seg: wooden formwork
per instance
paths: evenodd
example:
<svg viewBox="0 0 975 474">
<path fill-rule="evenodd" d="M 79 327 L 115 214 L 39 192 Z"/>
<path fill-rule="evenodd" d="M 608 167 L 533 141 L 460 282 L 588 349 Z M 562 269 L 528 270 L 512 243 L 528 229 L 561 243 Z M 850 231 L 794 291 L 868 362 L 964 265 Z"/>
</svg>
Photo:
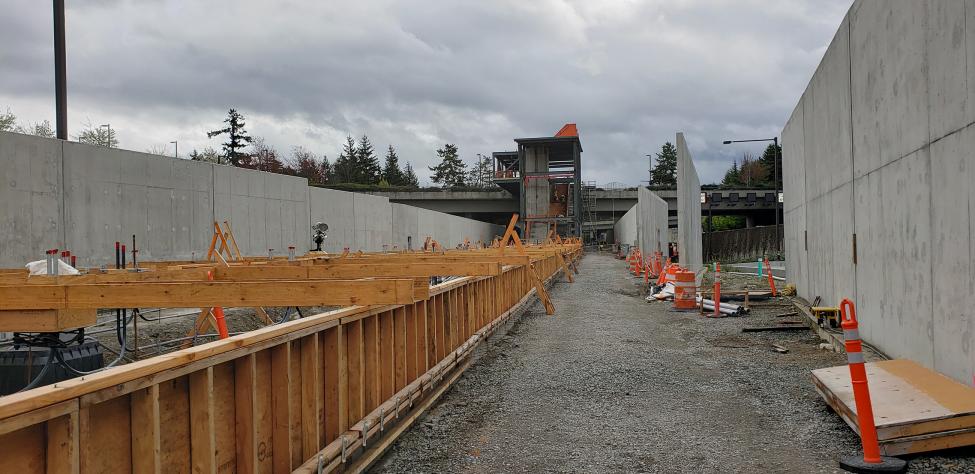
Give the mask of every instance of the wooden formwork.
<svg viewBox="0 0 975 474">
<path fill-rule="evenodd" d="M 333 282 L 392 281 L 415 289 L 415 278 L 435 274 L 476 273 L 410 293 L 408 302 L 351 306 L 276 325 L 82 377 L 0 398 L 0 472 L 270 472 L 356 470 L 364 468 L 401 429 L 400 418 L 408 422 L 461 372 L 472 349 L 537 294 L 547 300 L 541 282 L 563 273 L 569 278 L 582 249 L 576 240 L 505 251 L 507 235 L 501 248 L 428 254 L 364 254 L 346 257 L 346 264 L 315 257 L 293 262 L 243 262 L 225 264 L 216 283 L 265 285 L 286 282 L 281 288 L 311 281 L 319 286 L 291 294 L 328 293 Z M 41 287 L 65 286 L 67 295 L 84 285 L 98 285 L 104 293 L 121 284 L 131 289 L 155 284 L 152 276 L 121 274 L 119 283 L 109 274 L 92 276 L 87 283 L 44 282 Z M 100 300 L 74 300 L 67 296 L 50 298 L 38 310 L 53 311 L 102 306 Z M 156 266 L 157 271 L 186 272 L 167 276 L 166 285 L 191 273 L 187 285 L 206 285 L 192 263 Z M 250 305 L 286 303 L 259 295 L 233 305 Z M 229 304 L 219 296 L 210 299 L 191 295 L 194 305 Z M 327 273 L 340 266 L 350 266 L 349 273 Z M 371 268 L 375 279 L 359 280 L 369 274 L 360 268 Z M 315 276 L 344 279 L 315 281 Z"/>
</svg>

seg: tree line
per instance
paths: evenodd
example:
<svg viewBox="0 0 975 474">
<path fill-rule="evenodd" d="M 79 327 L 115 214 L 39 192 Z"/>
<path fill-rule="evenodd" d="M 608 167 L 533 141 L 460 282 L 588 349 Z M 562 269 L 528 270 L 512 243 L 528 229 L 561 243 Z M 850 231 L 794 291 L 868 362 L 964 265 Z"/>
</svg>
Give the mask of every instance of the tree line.
<svg viewBox="0 0 975 474">
<path fill-rule="evenodd" d="M 729 187 L 775 187 L 775 174 L 776 168 L 781 176 L 781 147 L 770 143 L 758 159 L 747 153 L 743 155 L 740 166 L 738 160 L 734 160 L 731 168 L 727 170 L 720 184 Z M 672 143 L 666 142 L 656 154 L 656 162 L 650 171 L 650 185 L 658 187 L 676 187 L 676 177 L 677 149 Z"/>
<path fill-rule="evenodd" d="M 244 116 L 235 109 L 230 109 L 221 127 L 206 133 L 208 138 L 224 137 L 219 151 L 207 146 L 201 150 L 193 149 L 188 156 L 191 160 L 215 163 L 256 170 L 303 177 L 313 184 L 324 185 L 350 184 L 418 188 L 419 179 L 410 162 L 401 165 L 396 149 L 389 144 L 381 162 L 368 136 L 364 135 L 357 140 L 348 135 L 338 157 L 332 163 L 324 153 L 320 155 L 302 146 L 293 146 L 288 155 L 284 155 L 260 137 L 253 137 L 247 132 Z M 470 168 L 460 159 L 457 145 L 447 143 L 436 151 L 439 161 L 437 165 L 429 168 L 432 182 L 445 188 L 463 186 L 485 187 L 493 185 L 492 173 L 493 167 L 491 157 L 480 157 Z M 49 121 L 34 123 L 18 123 L 15 115 L 8 110 L 0 115 L 0 131 L 11 131 L 51 138 L 55 135 Z M 83 143 L 116 148 L 120 145 L 116 132 L 109 127 L 96 127 L 88 120 L 74 139 Z M 165 148 L 153 146 L 145 151 L 154 154 L 165 154 Z"/>
</svg>

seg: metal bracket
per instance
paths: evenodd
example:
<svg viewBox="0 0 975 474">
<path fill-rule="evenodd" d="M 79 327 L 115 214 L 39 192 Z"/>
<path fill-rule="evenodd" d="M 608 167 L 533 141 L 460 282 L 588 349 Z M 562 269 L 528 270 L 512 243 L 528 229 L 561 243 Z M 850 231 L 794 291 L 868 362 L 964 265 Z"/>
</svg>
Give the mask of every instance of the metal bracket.
<svg viewBox="0 0 975 474">
<path fill-rule="evenodd" d="M 347 459 L 346 449 L 347 451 L 348 442 L 347 438 L 343 435 L 344 436 L 341 436 L 342 443 L 341 450 L 341 463 L 345 463 Z"/>
<path fill-rule="evenodd" d="M 369 436 L 369 432 L 370 424 L 368 420 L 364 420 L 363 423 L 363 428 L 364 428 L 362 433 L 363 439 L 362 446 L 364 450 L 367 446 L 367 441 Z"/>
<path fill-rule="evenodd" d="M 395 418 L 399 420 L 400 410 L 400 397 L 397 395 L 395 398 L 395 407 L 396 405 L 395 414 Z"/>
<path fill-rule="evenodd" d="M 384 426 L 385 410 L 384 406 L 380 406 L 379 410 L 379 422 L 380 433 L 381 435 L 384 431 Z"/>
</svg>

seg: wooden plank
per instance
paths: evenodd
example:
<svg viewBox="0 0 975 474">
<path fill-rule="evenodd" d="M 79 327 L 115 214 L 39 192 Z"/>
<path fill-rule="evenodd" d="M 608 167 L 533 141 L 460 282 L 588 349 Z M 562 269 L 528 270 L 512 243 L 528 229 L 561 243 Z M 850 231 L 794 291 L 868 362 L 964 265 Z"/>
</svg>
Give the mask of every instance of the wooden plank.
<svg viewBox="0 0 975 474">
<path fill-rule="evenodd" d="M 289 342 L 271 348 L 271 390 L 272 412 L 272 444 L 271 449 L 273 464 L 273 472 L 278 473 L 290 472 L 292 467 L 293 449 L 291 433 L 292 422 L 291 403 L 292 388 L 291 369 L 291 346 Z"/>
<path fill-rule="evenodd" d="M 324 334 L 324 350 L 325 376 L 324 386 L 325 426 L 325 444 L 333 442 L 342 433 L 348 429 L 348 409 L 347 402 L 348 388 L 347 384 L 346 339 L 343 326 L 339 326 L 326 330 Z"/>
<path fill-rule="evenodd" d="M 0 332 L 57 332 L 95 325 L 97 318 L 97 310 L 93 309 L 38 309 L 28 310 L 10 310 L 0 311 Z"/>
<path fill-rule="evenodd" d="M 79 428 L 81 440 L 81 472 L 129 472 L 133 467 L 132 453 L 132 441 L 130 403 L 130 397 L 124 396 L 79 410 L 80 418 Z"/>
<path fill-rule="evenodd" d="M 234 361 L 235 377 L 235 412 L 237 469 L 242 472 L 256 472 L 259 464 L 258 460 L 257 437 L 256 430 L 259 422 L 256 407 L 256 354 L 250 354 Z"/>
<path fill-rule="evenodd" d="M 380 356 L 379 360 L 380 364 L 381 390 L 380 398 L 383 400 L 389 399 L 395 393 L 394 384 L 394 358 L 393 313 L 391 311 L 379 314 L 380 322 Z"/>
<path fill-rule="evenodd" d="M 213 366 L 213 397 L 215 401 L 213 418 L 214 428 L 216 471 L 220 473 L 228 473 L 237 472 L 237 464 L 236 405 L 232 401 L 235 396 L 235 363 L 231 361 Z"/>
<path fill-rule="evenodd" d="M 46 459 L 45 450 L 46 446 L 45 439 L 45 425 L 37 424 L 19 430 L 0 435 L 0 451 L 3 455 L 0 459 L 0 472 L 7 473 L 39 473 L 44 472 Z"/>
<path fill-rule="evenodd" d="M 131 419 L 139 421 L 132 424 L 131 430 L 132 454 L 132 470 L 136 473 L 161 473 L 160 441 L 159 385 L 151 385 L 150 387 L 131 393 Z"/>
<path fill-rule="evenodd" d="M 185 282 L 103 283 L 60 286 L 44 285 L 0 286 L 0 310 L 45 309 L 135 308 L 142 307 L 285 306 L 309 306 L 403 304 L 413 303 L 413 279 L 377 279 L 371 280 L 273 281 L 239 282 Z"/>
<path fill-rule="evenodd" d="M 302 390 L 301 394 L 302 448 L 302 457 L 306 459 L 318 451 L 321 444 L 318 420 L 318 406 L 320 398 L 319 393 L 321 385 L 319 381 L 319 360 L 318 339 L 317 335 L 313 334 L 301 339 L 301 384 Z"/>
<path fill-rule="evenodd" d="M 416 315 L 417 307 L 420 303 L 405 306 L 406 343 L 405 352 L 406 378 L 411 381 L 416 379 L 419 374 L 417 370 L 417 356 L 418 350 L 417 326 L 418 324 Z"/>
<path fill-rule="evenodd" d="M 416 308 L 418 348 L 417 353 L 417 369 L 418 375 L 427 372 L 431 366 L 429 365 L 430 355 L 433 353 L 432 348 L 429 310 L 431 299 L 427 300 L 418 302 Z"/>
<path fill-rule="evenodd" d="M 216 432 L 214 423 L 213 368 L 209 367 L 189 374 L 189 394 L 191 429 L 190 439 L 191 443 L 191 464 L 193 472 L 215 474 L 217 469 L 215 453 L 216 449 Z"/>
<path fill-rule="evenodd" d="M 158 383 L 159 390 L 160 454 L 160 467 L 162 472 L 188 472 L 191 468 L 191 445 L 190 441 L 191 429 L 189 398 L 189 386 L 188 377 L 184 376 Z"/>
<path fill-rule="evenodd" d="M 79 445 L 80 441 L 79 432 L 79 416 L 78 411 L 48 420 L 46 424 L 47 441 L 46 452 L 46 473 L 51 474 L 78 474 L 80 470 Z M 6 448 L 11 447 L 6 443 L 0 444 Z M 13 469 L 5 472 L 18 472 Z"/>
<path fill-rule="evenodd" d="M 255 370 L 254 429 L 256 457 L 257 462 L 255 472 L 273 472 L 273 427 L 272 372 L 272 355 L 271 350 L 264 350 L 254 354 L 255 362 Z"/>
<path fill-rule="evenodd" d="M 381 379 L 379 325 L 379 319 L 384 315 L 389 315 L 386 312 L 362 319 L 363 337 L 363 355 L 364 367 L 363 371 L 364 409 L 364 414 L 372 411 L 382 402 L 381 393 Z"/>
<path fill-rule="evenodd" d="M 78 411 L 79 407 L 78 400 L 69 400 L 56 404 L 36 409 L 26 413 L 0 420 L 0 435 L 12 432 Z"/>
<path fill-rule="evenodd" d="M 291 416 L 290 437 L 290 443 L 292 447 L 292 459 L 290 465 L 295 466 L 300 465 L 304 460 L 303 456 L 302 443 L 303 435 L 301 414 L 302 412 L 302 394 L 303 386 L 301 376 L 301 351 L 300 340 L 290 341 L 290 369 L 292 382 L 289 395 Z"/>
<path fill-rule="evenodd" d="M 891 360 L 866 363 L 866 368 L 878 437 L 881 445 L 907 439 L 975 429 L 975 388 L 971 388 L 909 360 Z M 858 422 L 848 365 L 813 370 L 813 377 L 817 390 L 854 431 L 858 431 Z M 940 442 L 932 442 L 933 437 L 924 438 L 925 442 L 911 443 L 911 453 L 929 446 L 941 446 Z M 970 439 L 965 436 L 958 436 L 954 441 Z"/>
<path fill-rule="evenodd" d="M 365 397 L 363 366 L 363 337 L 362 320 L 357 320 L 343 325 L 346 335 L 347 361 L 347 384 L 348 392 L 347 399 L 348 413 L 347 418 L 350 423 L 361 419 L 364 415 L 364 395 Z"/>
<path fill-rule="evenodd" d="M 400 307 L 394 310 L 392 315 L 393 323 L 392 346 L 393 344 L 393 374 L 394 384 L 393 389 L 389 395 L 382 398 L 385 400 L 391 398 L 394 392 L 397 392 L 405 387 L 407 383 L 407 374 L 406 363 L 407 351 L 406 346 L 407 342 L 406 325 L 406 308 Z"/>
</svg>

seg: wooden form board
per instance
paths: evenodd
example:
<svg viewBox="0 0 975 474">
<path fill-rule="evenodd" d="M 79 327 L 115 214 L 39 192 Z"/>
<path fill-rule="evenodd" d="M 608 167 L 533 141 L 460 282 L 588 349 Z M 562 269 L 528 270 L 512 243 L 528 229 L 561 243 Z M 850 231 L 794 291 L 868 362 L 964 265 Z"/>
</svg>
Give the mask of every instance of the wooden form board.
<svg viewBox="0 0 975 474">
<path fill-rule="evenodd" d="M 349 307 L 265 328 L 48 386 L 0 398 L 0 472 L 32 473 L 37 472 L 288 472 L 321 455 L 330 471 L 339 468 L 343 439 L 353 453 L 369 435 L 371 444 L 381 439 L 379 419 L 389 424 L 427 393 L 433 393 L 482 339 L 533 298 L 536 290 L 527 277 L 528 266 L 505 266 L 499 275 L 460 278 L 430 288 L 425 299 L 404 304 Z M 564 268 L 553 256 L 533 263 L 537 272 L 550 280 Z M 577 259 L 578 252 L 565 252 Z"/>
<path fill-rule="evenodd" d="M 889 455 L 915 453 L 975 444 L 975 388 L 969 387 L 909 360 L 888 360 L 865 364 L 878 436 L 882 451 Z M 817 390 L 824 399 L 847 423 L 853 430 L 860 433 L 848 365 L 813 370 L 813 380 Z"/>
</svg>

